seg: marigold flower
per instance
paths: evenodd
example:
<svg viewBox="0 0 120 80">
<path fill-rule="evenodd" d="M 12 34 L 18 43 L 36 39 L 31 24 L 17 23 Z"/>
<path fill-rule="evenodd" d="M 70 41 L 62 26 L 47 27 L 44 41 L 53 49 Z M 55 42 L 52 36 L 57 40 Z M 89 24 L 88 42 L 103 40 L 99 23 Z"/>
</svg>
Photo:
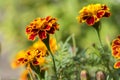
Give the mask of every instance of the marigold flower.
<svg viewBox="0 0 120 80">
<path fill-rule="evenodd" d="M 36 42 L 32 45 L 34 46 L 32 46 L 26 50 L 22 51 L 21 51 L 17 54 L 15 59 L 12 63 L 12 67 L 15 68 L 19 67 L 17 66 L 25 65 L 31 63 L 34 65 L 40 65 L 40 66 L 44 65 L 45 62 L 46 64 L 46 59 L 45 58 L 48 54 L 47 49 L 45 45 L 42 40 L 40 40 Z M 50 38 L 50 45 L 51 51 L 55 52 L 57 48 L 57 47 L 56 43 L 55 38 Z"/>
<path fill-rule="evenodd" d="M 14 68 L 16 68 L 22 65 L 25 65 L 31 63 L 34 65 L 38 65 L 42 66 L 46 61 L 45 60 L 45 53 L 44 52 L 34 48 L 29 48 L 29 49 L 23 52 L 21 52 L 18 54 L 17 55 L 15 60 L 13 61 L 12 66 Z M 19 56 L 18 57 L 18 55 L 19 55 Z"/>
<path fill-rule="evenodd" d="M 112 54 L 116 59 L 120 59 L 120 36 L 118 36 L 114 41 L 113 39 L 112 46 Z"/>
<path fill-rule="evenodd" d="M 85 7 L 82 8 L 79 12 L 79 16 L 77 18 L 80 23 L 85 22 L 89 25 L 90 25 L 90 26 L 95 24 L 97 22 L 103 17 L 109 17 L 110 15 L 109 9 L 106 5 L 102 4 L 93 4 L 89 5 Z"/>
<path fill-rule="evenodd" d="M 120 61 L 118 61 L 114 64 L 114 68 L 116 68 L 116 69 L 120 68 Z"/>
<path fill-rule="evenodd" d="M 31 22 L 26 28 L 26 32 L 28 36 L 29 41 L 30 40 L 34 40 L 37 35 L 38 35 L 41 40 L 46 39 L 47 38 L 47 34 L 54 34 L 55 32 L 55 30 L 59 30 L 59 24 L 57 23 L 57 19 L 50 16 L 49 16 L 45 18 L 38 18 Z"/>
</svg>

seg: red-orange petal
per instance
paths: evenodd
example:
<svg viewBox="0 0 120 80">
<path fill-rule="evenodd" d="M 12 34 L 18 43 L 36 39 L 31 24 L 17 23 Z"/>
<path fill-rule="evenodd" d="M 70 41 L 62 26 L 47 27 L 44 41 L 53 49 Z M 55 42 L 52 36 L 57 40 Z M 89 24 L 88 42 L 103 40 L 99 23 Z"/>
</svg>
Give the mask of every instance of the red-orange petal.
<svg viewBox="0 0 120 80">
<path fill-rule="evenodd" d="M 120 68 L 120 61 L 118 61 L 114 64 L 114 68 L 116 68 L 116 69 Z"/>
<path fill-rule="evenodd" d="M 113 41 L 113 45 L 116 45 L 114 46 L 119 45 L 120 47 L 120 40 L 118 39 L 117 39 Z"/>
<path fill-rule="evenodd" d="M 23 58 L 19 58 L 18 61 L 23 61 L 25 59 Z"/>
<path fill-rule="evenodd" d="M 33 63 L 34 65 L 38 65 L 40 63 L 36 60 L 34 60 Z"/>
<path fill-rule="evenodd" d="M 94 16 L 87 18 L 87 20 L 86 21 L 88 25 L 93 25 L 95 22 Z"/>
<path fill-rule="evenodd" d="M 88 16 L 83 16 L 83 18 L 81 19 L 85 20 L 90 17 Z"/>
<path fill-rule="evenodd" d="M 26 31 L 27 34 L 31 32 L 31 28 L 29 26 L 28 28 L 27 26 Z"/>
<path fill-rule="evenodd" d="M 59 24 L 55 23 L 52 25 L 55 29 L 55 30 L 59 30 Z"/>
<path fill-rule="evenodd" d="M 44 29 L 46 30 L 50 30 L 50 26 L 48 25 L 46 25 Z"/>
<path fill-rule="evenodd" d="M 116 38 L 120 39 L 120 35 Z"/>
<path fill-rule="evenodd" d="M 55 30 L 53 27 L 48 31 L 47 30 L 48 33 L 53 34 L 54 34 Z"/>
<path fill-rule="evenodd" d="M 51 17 L 52 16 L 47 16 L 46 18 L 47 22 Z"/>
<path fill-rule="evenodd" d="M 42 39 L 42 40 L 47 38 L 46 33 L 46 31 L 39 31 L 38 35 L 39 33 L 39 38 Z"/>
<path fill-rule="evenodd" d="M 34 40 L 37 34 L 30 34 L 28 39 L 30 40 Z"/>
<path fill-rule="evenodd" d="M 102 10 L 100 11 L 98 11 L 97 16 L 99 18 L 100 18 L 106 13 Z"/>
<path fill-rule="evenodd" d="M 112 55 L 116 58 L 118 54 L 118 53 L 115 49 L 112 53 Z"/>
<path fill-rule="evenodd" d="M 102 8 L 102 10 L 107 10 L 107 6 L 105 5 L 103 5 Z"/>
<path fill-rule="evenodd" d="M 102 16 L 105 17 L 109 17 L 111 15 L 110 12 L 104 12 L 106 13 Z"/>
<path fill-rule="evenodd" d="M 32 29 L 31 32 L 36 33 L 38 32 L 38 29 Z"/>
</svg>

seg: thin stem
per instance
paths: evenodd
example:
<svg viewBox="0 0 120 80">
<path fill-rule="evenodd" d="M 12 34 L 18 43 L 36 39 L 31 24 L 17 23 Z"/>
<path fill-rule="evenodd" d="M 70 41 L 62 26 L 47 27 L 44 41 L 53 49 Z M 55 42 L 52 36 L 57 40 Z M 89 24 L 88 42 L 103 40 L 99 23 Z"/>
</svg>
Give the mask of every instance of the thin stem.
<svg viewBox="0 0 120 80">
<path fill-rule="evenodd" d="M 76 44 L 74 36 L 74 34 L 72 35 L 73 47 L 73 53 L 75 57 L 76 54 Z"/>
<path fill-rule="evenodd" d="M 103 50 L 103 54 L 105 51 L 100 37 L 100 34 L 98 30 L 96 30 L 100 44 Z M 112 74 L 110 67 L 109 69 L 109 64 L 106 64 L 104 60 L 102 61 L 105 63 L 106 67 L 109 72 L 109 73 L 113 75 L 113 72 Z M 115 79 L 114 75 L 113 78 L 114 79 Z M 108 62 L 107 61 L 107 63 L 108 63 Z"/>
<path fill-rule="evenodd" d="M 33 80 L 33 78 L 32 74 L 30 70 L 28 70 L 29 72 L 30 80 Z"/>
<path fill-rule="evenodd" d="M 55 75 L 57 80 L 57 73 L 55 61 L 53 54 L 51 51 L 52 50 L 49 51 L 52 58 L 54 69 Z"/>
<path fill-rule="evenodd" d="M 99 41 L 100 44 L 102 48 L 103 52 L 104 52 L 104 48 L 101 40 L 99 31 L 95 29 L 96 30 Z"/>
<path fill-rule="evenodd" d="M 33 80 L 34 78 L 34 76 L 30 67 L 30 65 L 27 65 L 26 70 L 27 68 L 30 78 L 30 80 Z"/>
<path fill-rule="evenodd" d="M 41 80 L 40 73 L 37 73 L 37 76 L 38 80 Z"/>
<path fill-rule="evenodd" d="M 50 37 L 51 36 L 47 35 L 47 39 L 43 40 L 43 41 L 45 44 L 52 58 L 54 69 L 56 80 L 58 79 L 57 76 L 57 71 L 55 61 L 53 54 L 50 48 L 49 41 Z"/>
<path fill-rule="evenodd" d="M 40 71 L 38 70 L 40 70 L 39 66 L 34 66 L 30 63 L 31 70 L 32 69 L 35 73 L 36 75 L 38 80 L 41 80 Z"/>
</svg>

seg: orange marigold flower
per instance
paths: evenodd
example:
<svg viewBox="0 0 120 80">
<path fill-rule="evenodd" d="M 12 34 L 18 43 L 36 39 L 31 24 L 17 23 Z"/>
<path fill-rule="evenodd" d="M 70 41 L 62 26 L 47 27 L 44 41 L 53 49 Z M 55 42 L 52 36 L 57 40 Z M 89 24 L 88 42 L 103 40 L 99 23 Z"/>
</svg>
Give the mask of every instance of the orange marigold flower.
<svg viewBox="0 0 120 80">
<path fill-rule="evenodd" d="M 15 68 L 20 67 L 18 66 L 26 65 L 30 63 L 32 63 L 34 65 L 40 65 L 41 66 L 46 62 L 45 57 L 46 56 L 46 52 L 43 51 L 38 49 L 39 48 L 30 47 L 29 49 L 23 52 L 23 50 L 21 53 L 21 51 L 17 54 L 15 59 L 12 63 L 12 67 Z"/>
<path fill-rule="evenodd" d="M 93 25 L 101 19 L 99 18 L 105 17 L 109 17 L 110 15 L 109 9 L 106 5 L 102 4 L 93 4 L 89 5 L 85 7 L 84 7 L 79 11 L 79 15 L 80 14 L 77 18 L 80 23 L 85 22 L 89 25 L 91 25 L 89 26 Z"/>
<path fill-rule="evenodd" d="M 114 68 L 116 68 L 116 69 L 120 68 L 120 61 L 118 61 L 114 64 Z"/>
<path fill-rule="evenodd" d="M 41 66 L 45 64 L 46 63 L 46 59 L 45 58 L 48 54 L 47 49 L 45 45 L 42 40 L 40 40 L 36 42 L 32 45 L 34 46 L 32 46 L 26 50 L 22 51 L 21 51 L 17 54 L 15 59 L 12 63 L 12 67 L 15 68 L 20 67 L 18 66 L 25 65 L 31 63 L 34 65 L 40 65 Z M 50 45 L 51 51 L 55 52 L 57 50 L 57 46 L 56 43 L 55 38 L 50 38 Z"/>
<path fill-rule="evenodd" d="M 18 53 L 15 59 L 12 63 L 12 67 L 15 68 L 20 67 L 18 66 L 25 65 L 31 63 L 34 65 L 38 65 L 42 66 L 46 61 L 45 60 L 45 56 L 46 56 L 44 52 L 34 48 L 29 48 L 29 49 L 23 52 Z"/>
<path fill-rule="evenodd" d="M 50 16 L 49 16 L 45 18 L 38 18 L 31 22 L 26 28 L 26 32 L 28 36 L 29 41 L 30 40 L 34 40 L 37 35 L 38 35 L 41 40 L 46 39 L 47 38 L 47 34 L 54 34 L 55 32 L 55 30 L 59 30 L 59 24 L 57 23 L 57 19 Z"/>
<path fill-rule="evenodd" d="M 118 36 L 114 41 L 113 39 L 112 46 L 112 54 L 116 59 L 120 59 L 120 36 Z"/>
</svg>

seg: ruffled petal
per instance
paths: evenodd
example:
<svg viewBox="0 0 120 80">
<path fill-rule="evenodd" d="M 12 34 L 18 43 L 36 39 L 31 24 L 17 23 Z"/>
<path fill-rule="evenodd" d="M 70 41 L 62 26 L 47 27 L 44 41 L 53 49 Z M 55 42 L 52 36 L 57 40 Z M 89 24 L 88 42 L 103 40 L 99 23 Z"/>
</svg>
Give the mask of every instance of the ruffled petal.
<svg viewBox="0 0 120 80">
<path fill-rule="evenodd" d="M 93 16 L 88 18 L 87 19 L 86 21 L 88 25 L 93 25 L 95 22 L 95 18 Z"/>
<path fill-rule="evenodd" d="M 120 68 L 120 61 L 118 61 L 114 64 L 114 68 L 116 68 L 116 69 Z"/>
<path fill-rule="evenodd" d="M 109 17 L 111 15 L 110 12 L 105 12 L 104 16 L 102 17 Z"/>
<path fill-rule="evenodd" d="M 29 41 L 30 40 L 35 40 L 35 38 L 37 34 L 33 34 L 35 33 L 31 34 L 28 36 Z"/>
<path fill-rule="evenodd" d="M 46 31 L 39 31 L 38 35 L 39 33 L 39 38 L 42 39 L 42 40 L 47 38 Z"/>
<path fill-rule="evenodd" d="M 97 16 L 99 18 L 101 18 L 105 13 L 105 11 L 101 10 L 102 11 L 98 11 Z"/>
</svg>

